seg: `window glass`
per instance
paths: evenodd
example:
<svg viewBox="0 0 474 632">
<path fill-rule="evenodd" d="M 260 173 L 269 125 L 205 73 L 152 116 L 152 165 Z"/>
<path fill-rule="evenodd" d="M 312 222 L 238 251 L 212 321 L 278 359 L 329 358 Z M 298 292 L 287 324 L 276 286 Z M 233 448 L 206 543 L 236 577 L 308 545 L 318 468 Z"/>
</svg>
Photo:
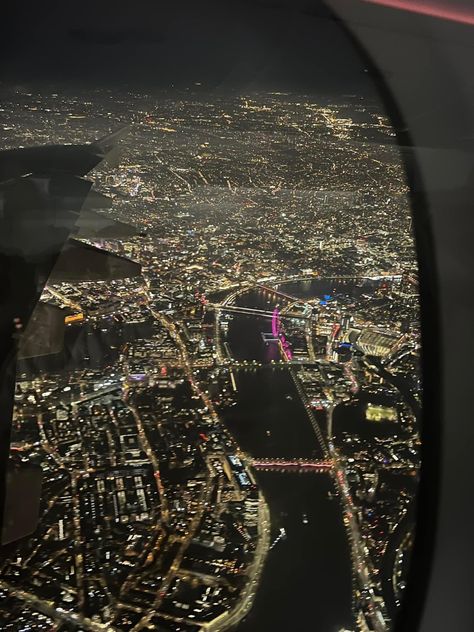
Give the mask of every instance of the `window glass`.
<svg viewBox="0 0 474 632">
<path fill-rule="evenodd" d="M 1 149 L 62 144 L 79 146 L 32 160 L 28 173 L 33 199 L 19 202 L 28 236 L 21 255 L 32 266 L 51 248 L 47 276 L 36 276 L 42 295 L 28 321 L 17 323 L 19 344 L 10 455 L 10 473 L 0 566 L 0 620 L 3 629 L 34 630 L 287 631 L 313 626 L 320 631 L 390 630 L 404 593 L 414 530 L 414 513 L 419 467 L 421 387 L 417 266 L 404 165 L 393 129 L 366 69 L 338 26 L 325 13 L 242 5 L 240 9 L 166 9 L 163 28 L 152 25 L 157 13 L 119 16 L 113 29 L 99 9 L 96 25 L 52 23 L 64 30 L 67 60 L 58 55 L 58 43 L 46 43 L 35 81 L 21 56 L 8 62 L 2 92 Z M 28 517 L 20 510 L 22 494 L 27 494 Z M 40 238 L 41 216 L 52 230 Z"/>
</svg>

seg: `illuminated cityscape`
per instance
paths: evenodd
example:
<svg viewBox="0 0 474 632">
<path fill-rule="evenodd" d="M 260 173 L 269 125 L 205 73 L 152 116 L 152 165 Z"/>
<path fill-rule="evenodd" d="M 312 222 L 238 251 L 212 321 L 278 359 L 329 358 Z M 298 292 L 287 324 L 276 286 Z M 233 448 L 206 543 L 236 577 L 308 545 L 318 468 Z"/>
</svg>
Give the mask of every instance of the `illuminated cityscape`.
<svg viewBox="0 0 474 632">
<path fill-rule="evenodd" d="M 42 303 L 59 308 L 66 324 L 60 351 L 18 361 L 11 461 L 40 465 L 43 475 L 39 526 L 33 534 L 4 548 L 0 558 L 0 621 L 4 630 L 286 631 L 307 629 L 303 622 L 315 620 L 320 631 L 389 632 L 402 598 L 414 531 L 414 508 L 419 468 L 421 385 L 417 267 L 403 164 L 391 125 L 377 103 L 351 95 L 335 100 L 280 92 L 214 93 L 195 87 L 155 94 L 101 90 L 70 94 L 64 91 L 11 89 L 2 98 L 1 149 L 56 143 L 84 143 L 129 124 L 118 164 L 104 164 L 92 173 L 95 190 L 113 199 L 112 207 L 100 213 L 120 223 L 122 234 L 81 241 L 137 263 L 123 279 L 76 281 L 72 255 L 68 274 L 57 265 L 42 296 Z"/>
</svg>

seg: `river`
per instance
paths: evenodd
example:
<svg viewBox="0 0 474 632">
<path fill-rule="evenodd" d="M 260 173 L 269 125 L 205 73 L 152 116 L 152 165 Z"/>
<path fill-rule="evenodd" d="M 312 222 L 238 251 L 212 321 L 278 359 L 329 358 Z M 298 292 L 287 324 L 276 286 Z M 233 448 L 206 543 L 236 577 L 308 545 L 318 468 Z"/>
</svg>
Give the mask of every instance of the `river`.
<svg viewBox="0 0 474 632">
<path fill-rule="evenodd" d="M 253 608 L 236 629 L 240 632 L 295 632 L 310 630 L 314 632 L 336 632 L 345 627 L 353 630 L 351 565 L 350 552 L 338 499 L 329 497 L 328 492 L 334 492 L 332 480 L 328 474 L 259 472 L 256 477 L 270 508 L 273 542 L 283 528 L 286 534 L 269 552 Z M 233 356 L 241 360 L 257 360 L 269 366 L 237 370 L 237 404 L 224 413 L 224 419 L 241 448 L 253 457 L 267 457 L 322 458 L 322 453 L 288 370 L 274 367 L 269 362 L 279 358 L 275 343 L 265 344 L 261 334 L 271 331 L 271 319 L 234 315 L 230 321 L 226 338 Z M 284 291 L 297 296 L 317 296 L 343 290 L 340 283 L 335 288 L 331 281 L 319 281 L 300 284 L 285 285 Z M 275 298 L 253 290 L 238 299 L 237 305 L 271 310 L 276 306 Z M 351 291 L 361 292 L 352 285 Z"/>
<path fill-rule="evenodd" d="M 256 475 L 259 485 L 270 507 L 273 541 L 283 527 L 287 537 L 279 541 L 269 553 L 253 609 L 237 629 L 242 632 L 279 632 L 307 630 L 309 621 L 314 632 L 336 632 L 342 627 L 351 627 L 351 570 L 350 555 L 338 500 L 329 498 L 328 493 L 335 491 L 329 474 L 260 472 Z M 263 368 L 238 372 L 238 403 L 227 412 L 225 420 L 242 449 L 257 457 L 286 457 L 321 458 L 321 453 L 314 434 L 287 370 Z"/>
</svg>

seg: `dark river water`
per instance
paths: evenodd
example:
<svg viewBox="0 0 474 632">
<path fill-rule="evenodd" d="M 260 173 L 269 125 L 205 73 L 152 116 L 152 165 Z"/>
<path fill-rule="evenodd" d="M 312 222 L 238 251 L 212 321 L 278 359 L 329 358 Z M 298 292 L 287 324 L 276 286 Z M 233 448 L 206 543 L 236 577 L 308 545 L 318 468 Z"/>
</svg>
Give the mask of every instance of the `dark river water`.
<svg viewBox="0 0 474 632">
<path fill-rule="evenodd" d="M 327 495 L 335 490 L 328 474 L 259 472 L 257 476 L 259 485 L 270 507 L 273 541 L 284 527 L 287 537 L 279 541 L 269 552 L 253 608 L 237 629 L 242 632 L 296 632 L 310 630 L 314 632 L 338 632 L 342 627 L 353 628 L 351 608 L 351 561 L 339 501 Z M 236 371 L 238 392 L 237 403 L 224 414 L 225 421 L 242 449 L 256 457 L 298 457 L 319 459 L 322 455 L 304 408 L 299 399 L 289 371 L 270 366 Z M 275 344 L 266 345 L 260 334 L 271 331 L 271 319 L 233 315 L 226 338 L 233 356 L 241 360 L 256 360 L 266 363 L 279 358 Z M 359 294 L 368 289 L 319 279 L 308 283 L 286 284 L 282 290 L 298 297 L 322 296 L 335 292 Z M 238 300 L 238 305 L 271 311 L 279 300 L 259 292 L 249 292 Z"/>
<path fill-rule="evenodd" d="M 259 485 L 270 507 L 272 527 L 272 541 L 278 536 L 281 527 L 285 529 L 287 538 L 279 541 L 269 553 L 253 609 L 237 629 L 243 632 L 280 632 L 306 630 L 326 632 L 338 632 L 341 627 L 351 627 L 351 569 L 350 556 L 338 500 L 329 498 L 328 493 L 334 491 L 332 480 L 328 474 L 259 472 L 257 476 Z M 252 371 L 240 371 L 237 377 L 239 401 L 225 416 L 226 422 L 241 447 L 250 454 L 260 457 L 288 457 L 321 458 L 321 453 L 312 429 L 287 370 L 265 368 Z"/>
</svg>

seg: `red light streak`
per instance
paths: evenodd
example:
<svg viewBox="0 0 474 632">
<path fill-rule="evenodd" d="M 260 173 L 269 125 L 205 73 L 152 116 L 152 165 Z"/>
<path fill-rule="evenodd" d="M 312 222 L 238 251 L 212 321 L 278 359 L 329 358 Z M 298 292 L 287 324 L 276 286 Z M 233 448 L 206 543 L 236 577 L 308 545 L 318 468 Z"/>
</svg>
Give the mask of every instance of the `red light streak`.
<svg viewBox="0 0 474 632">
<path fill-rule="evenodd" d="M 446 4 L 427 2 L 420 0 L 415 1 L 411 0 L 361 0 L 364 2 L 405 11 L 460 23 L 470 25 L 474 25 L 474 10 L 465 7 L 457 6 L 449 6 Z"/>
</svg>

